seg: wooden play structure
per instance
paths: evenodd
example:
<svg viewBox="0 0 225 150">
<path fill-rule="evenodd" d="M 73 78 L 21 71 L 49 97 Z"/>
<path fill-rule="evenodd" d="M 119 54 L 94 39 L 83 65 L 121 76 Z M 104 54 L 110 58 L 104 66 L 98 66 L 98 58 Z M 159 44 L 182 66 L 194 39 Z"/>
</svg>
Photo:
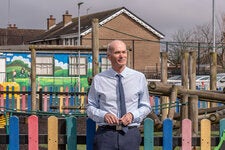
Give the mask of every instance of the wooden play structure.
<svg viewBox="0 0 225 150">
<path fill-rule="evenodd" d="M 80 117 L 86 117 L 85 108 L 87 98 L 87 94 L 85 90 L 75 91 L 73 87 L 62 87 L 57 91 L 52 91 L 44 87 L 39 88 L 36 82 L 36 64 L 35 59 L 37 50 L 42 51 L 46 50 L 51 51 L 62 49 L 72 50 L 79 49 L 93 49 L 93 76 L 98 73 L 98 63 L 99 49 L 105 51 L 105 48 L 100 48 L 98 40 L 98 23 L 95 19 L 93 22 L 93 38 L 92 47 L 60 46 L 31 46 L 30 49 L 32 62 L 31 67 L 31 88 L 24 87 L 4 86 L 0 86 L 0 146 L 7 147 L 11 150 L 24 149 L 20 147 L 25 145 L 26 149 L 33 150 L 39 149 L 41 144 L 47 145 L 46 149 L 53 150 L 61 149 L 76 150 L 78 144 L 86 144 L 86 149 L 91 150 L 94 136 L 96 129 L 96 124 L 91 120 L 87 118 L 86 129 L 85 134 L 77 134 L 77 119 Z M 159 146 L 164 150 L 171 150 L 178 146 L 183 150 L 190 150 L 197 147 L 203 150 L 210 150 L 212 146 L 217 150 L 225 148 L 224 144 L 225 136 L 225 117 L 224 104 L 225 96 L 224 91 L 217 91 L 216 88 L 216 58 L 216 53 L 211 52 L 211 59 L 210 90 L 197 90 L 195 81 L 196 73 L 196 51 L 184 51 L 182 54 L 181 70 L 182 80 L 182 86 L 172 85 L 167 83 L 167 52 L 161 52 L 161 82 L 149 82 L 148 86 L 153 110 L 144 121 L 140 129 L 143 133 L 143 139 L 141 144 L 145 150 L 153 150 L 155 146 Z M 199 101 L 208 103 L 210 107 L 204 108 L 199 108 Z M 43 133 L 40 128 L 42 120 L 46 121 L 45 125 L 46 129 Z M 27 131 L 21 132 L 21 122 L 23 122 L 22 127 Z M 218 134 L 213 135 L 211 131 L 217 131 Z M 156 136 L 153 134 L 158 131 L 160 135 Z"/>
</svg>

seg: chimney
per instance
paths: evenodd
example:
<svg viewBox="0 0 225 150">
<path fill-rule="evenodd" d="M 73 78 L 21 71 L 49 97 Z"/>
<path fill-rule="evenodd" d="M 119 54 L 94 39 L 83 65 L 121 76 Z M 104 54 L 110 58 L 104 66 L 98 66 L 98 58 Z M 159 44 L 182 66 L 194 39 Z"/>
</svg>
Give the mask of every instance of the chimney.
<svg viewBox="0 0 225 150">
<path fill-rule="evenodd" d="M 48 30 L 53 26 L 55 25 L 55 20 L 57 19 L 53 18 L 53 15 L 50 15 L 50 18 L 47 18 L 47 30 Z"/>
<path fill-rule="evenodd" d="M 16 24 L 11 25 L 13 24 L 9 24 L 7 28 L 10 29 L 17 29 L 17 28 Z"/>
<path fill-rule="evenodd" d="M 70 22 L 72 21 L 72 14 L 71 16 L 68 12 L 68 9 L 65 14 L 63 16 L 63 26 L 64 26 Z"/>
</svg>

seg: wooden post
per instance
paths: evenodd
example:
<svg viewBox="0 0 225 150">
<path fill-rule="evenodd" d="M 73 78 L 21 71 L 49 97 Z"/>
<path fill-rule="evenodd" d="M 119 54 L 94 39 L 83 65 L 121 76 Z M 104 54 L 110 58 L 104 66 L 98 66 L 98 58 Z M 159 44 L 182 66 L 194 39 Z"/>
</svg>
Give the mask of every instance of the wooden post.
<svg viewBox="0 0 225 150">
<path fill-rule="evenodd" d="M 210 55 L 211 60 L 210 61 L 210 90 L 216 90 L 217 88 L 217 82 L 216 84 L 217 80 L 216 82 L 217 78 L 217 53 L 215 52 L 211 52 Z M 210 103 L 210 107 L 216 107 L 216 103 Z"/>
<path fill-rule="evenodd" d="M 39 104 L 39 101 L 37 100 L 38 101 L 36 104 L 36 100 L 36 52 L 35 48 L 31 46 L 30 48 L 31 52 L 31 93 L 32 107 L 32 111 L 38 110 L 40 109 L 36 107 L 38 106 L 36 105 L 38 103 Z"/>
<path fill-rule="evenodd" d="M 165 84 L 167 83 L 167 69 L 168 71 L 167 66 L 168 56 L 167 52 L 162 52 L 160 53 L 161 55 L 161 75 L 162 73 L 161 78 L 161 82 Z M 164 106 L 166 106 L 168 97 L 164 96 L 161 96 L 161 98 L 160 96 L 161 104 L 162 108 L 161 106 L 162 119 L 161 119 L 162 121 L 167 118 L 167 109 L 163 109 Z"/>
<path fill-rule="evenodd" d="M 184 89 L 188 89 L 188 61 L 189 53 L 187 51 L 183 51 L 185 52 L 182 52 L 181 68 L 182 82 L 182 87 L 183 85 Z M 188 108 L 187 104 L 188 100 L 188 95 L 183 95 L 182 98 L 181 103 L 182 101 L 181 112 L 181 120 L 188 118 Z"/>
<path fill-rule="evenodd" d="M 171 93 L 170 98 L 170 103 L 169 107 L 168 118 L 170 118 L 172 121 L 175 113 L 175 108 L 176 104 L 175 104 L 177 97 L 177 89 L 176 85 L 172 85 Z"/>
<path fill-rule="evenodd" d="M 99 22 L 97 18 L 94 18 L 92 21 L 92 60 L 93 58 L 92 63 L 93 67 L 92 71 L 92 75 L 94 76 L 99 73 L 99 59 L 98 61 L 99 57 L 99 27 L 98 29 Z"/>
<path fill-rule="evenodd" d="M 189 96 L 189 101 L 188 110 L 189 110 L 188 112 L 189 118 L 192 122 L 192 126 L 193 134 L 191 134 L 195 136 L 198 135 L 198 96 L 191 96 L 190 98 Z M 193 51 L 188 54 L 190 54 L 189 57 L 189 86 L 191 90 L 196 90 L 196 51 Z"/>
</svg>

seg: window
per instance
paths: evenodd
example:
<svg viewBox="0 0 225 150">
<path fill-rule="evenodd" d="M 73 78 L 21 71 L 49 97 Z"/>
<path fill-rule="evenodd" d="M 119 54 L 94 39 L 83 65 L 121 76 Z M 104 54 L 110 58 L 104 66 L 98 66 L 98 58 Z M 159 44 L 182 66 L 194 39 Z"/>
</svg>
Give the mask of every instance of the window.
<svg viewBox="0 0 225 150">
<path fill-rule="evenodd" d="M 101 57 L 101 71 L 104 71 L 110 68 L 111 68 L 111 63 L 108 59 L 107 57 Z"/>
<path fill-rule="evenodd" d="M 36 59 L 36 74 L 39 75 L 53 75 L 53 67 L 54 69 L 53 61 L 53 57 L 51 56 L 37 56 Z"/>
<path fill-rule="evenodd" d="M 0 56 L 0 69 L 1 67 L 0 72 L 0 82 L 5 82 L 6 80 L 6 58 L 1 58 Z"/>
<path fill-rule="evenodd" d="M 86 75 L 87 73 L 87 61 L 86 57 L 80 57 L 80 61 L 79 62 L 79 57 L 71 56 L 69 59 L 69 74 L 70 76 L 75 75 Z"/>
</svg>

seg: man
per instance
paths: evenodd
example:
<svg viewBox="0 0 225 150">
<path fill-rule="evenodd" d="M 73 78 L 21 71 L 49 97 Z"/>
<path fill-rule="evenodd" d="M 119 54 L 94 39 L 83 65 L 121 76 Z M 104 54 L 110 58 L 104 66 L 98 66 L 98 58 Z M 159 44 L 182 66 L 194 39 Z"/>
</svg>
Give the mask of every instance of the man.
<svg viewBox="0 0 225 150">
<path fill-rule="evenodd" d="M 107 53 L 108 58 L 111 62 L 112 68 L 96 75 L 93 80 L 90 89 L 88 96 L 87 115 L 97 123 L 98 127 L 95 137 L 94 144 L 94 150 L 138 150 L 140 145 L 141 140 L 141 136 L 138 128 L 143 119 L 150 113 L 151 109 L 149 101 L 149 97 L 146 78 L 145 78 L 144 74 L 129 68 L 126 66 L 127 60 L 127 51 L 126 46 L 124 42 L 119 40 L 115 40 L 108 44 Z M 121 101 L 125 100 L 125 106 L 122 106 Z M 123 114 L 124 109 L 127 111 Z M 121 85 L 120 81 L 122 82 L 122 86 L 118 86 Z"/>
</svg>

